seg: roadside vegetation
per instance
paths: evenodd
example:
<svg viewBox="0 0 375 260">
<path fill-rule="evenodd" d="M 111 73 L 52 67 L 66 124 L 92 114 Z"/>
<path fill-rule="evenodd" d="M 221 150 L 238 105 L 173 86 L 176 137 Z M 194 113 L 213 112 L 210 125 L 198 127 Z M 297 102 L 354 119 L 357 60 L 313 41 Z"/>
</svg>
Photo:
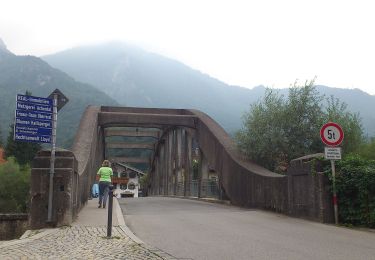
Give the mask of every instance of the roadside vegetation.
<svg viewBox="0 0 375 260">
<path fill-rule="evenodd" d="M 28 210 L 30 185 L 31 163 L 37 151 L 38 151 L 42 148 L 40 144 L 36 143 L 30 143 L 15 141 L 13 139 L 14 130 L 13 125 L 10 125 L 7 141 L 4 149 L 6 160 L 4 163 L 0 164 L 0 213 L 26 213 Z M 0 143 L 0 147 L 4 147 L 1 141 Z"/>
<path fill-rule="evenodd" d="M 372 228 L 375 228 L 375 160 L 368 159 L 358 154 L 351 154 L 346 156 L 343 160 L 339 161 L 337 167 L 339 173 L 336 178 L 336 187 L 339 200 L 339 218 L 341 223 L 351 226 L 364 226 Z"/>
<path fill-rule="evenodd" d="M 291 160 L 305 155 L 324 152 L 324 146 L 320 138 L 320 129 L 326 122 L 335 122 L 341 125 L 344 130 L 345 136 L 342 146 L 343 159 L 337 163 L 337 181 L 336 185 L 339 199 L 339 214 L 340 222 L 349 225 L 363 226 L 375 228 L 375 139 L 369 140 L 364 138 L 360 115 L 348 111 L 347 105 L 333 96 L 327 97 L 320 95 L 314 85 L 314 81 L 310 81 L 301 86 L 295 84 L 290 88 L 287 98 L 272 89 L 268 89 L 262 99 L 251 105 L 249 111 L 243 115 L 243 128 L 235 134 L 235 138 L 239 148 L 249 159 L 277 173 L 285 174 Z M 327 176 L 331 176 L 330 167 L 327 167 Z"/>
<path fill-rule="evenodd" d="M 6 162 L 0 165 L 0 213 L 26 213 L 28 206 L 30 183 L 30 169 L 29 165 L 20 166 L 16 161 L 14 157 L 8 157 Z"/>
<path fill-rule="evenodd" d="M 281 173 L 286 170 L 290 160 L 309 154 L 318 153 L 324 151 L 324 147 L 320 137 L 320 129 L 324 123 L 332 121 L 340 124 L 346 133 L 342 147 L 345 154 L 347 154 L 358 151 L 360 146 L 364 143 L 363 132 L 360 119 L 359 114 L 353 114 L 347 110 L 347 105 L 332 97 L 327 98 L 319 94 L 314 85 L 313 80 L 302 86 L 295 85 L 289 88 L 289 93 L 287 98 L 279 94 L 279 92 L 268 88 L 263 99 L 250 105 L 250 110 L 243 115 L 243 127 L 235 136 L 238 146 L 242 152 L 255 162 L 273 171 Z"/>
</svg>

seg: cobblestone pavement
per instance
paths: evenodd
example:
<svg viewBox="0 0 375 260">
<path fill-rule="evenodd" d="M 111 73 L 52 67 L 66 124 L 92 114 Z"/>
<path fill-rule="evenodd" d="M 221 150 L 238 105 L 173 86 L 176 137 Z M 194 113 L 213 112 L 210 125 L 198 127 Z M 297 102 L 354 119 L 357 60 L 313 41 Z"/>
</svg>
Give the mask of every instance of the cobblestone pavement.
<svg viewBox="0 0 375 260">
<path fill-rule="evenodd" d="M 71 226 L 41 231 L 38 235 L 38 231 L 32 231 L 27 238 L 5 242 L 0 244 L 0 259 L 71 259 L 140 259 L 144 260 L 153 259 L 177 259 L 164 252 L 141 243 L 136 243 L 127 235 L 122 226 L 115 226 L 112 230 L 112 238 L 108 239 L 106 226 L 95 227 L 91 226 Z"/>
</svg>

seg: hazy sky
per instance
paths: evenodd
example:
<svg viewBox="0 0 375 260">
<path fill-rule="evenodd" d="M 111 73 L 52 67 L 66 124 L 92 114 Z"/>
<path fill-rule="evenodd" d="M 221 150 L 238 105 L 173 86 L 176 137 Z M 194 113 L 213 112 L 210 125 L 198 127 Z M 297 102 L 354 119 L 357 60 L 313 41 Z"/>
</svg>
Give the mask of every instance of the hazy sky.
<svg viewBox="0 0 375 260">
<path fill-rule="evenodd" d="M 27 54 L 39 56 L 82 45 L 118 40 L 124 41 L 138 45 L 145 49 L 171 57 L 227 83 L 251 88 L 260 84 L 271 87 L 287 87 L 297 80 L 302 83 L 317 76 L 316 83 L 340 88 L 358 88 L 375 95 L 375 10 L 373 1 L 355 0 L 351 1 L 321 0 L 265 0 L 253 1 L 225 0 L 173 0 L 169 1 L 159 0 L 117 0 L 0 0 L 0 35 L 11 52 L 20 55 Z"/>
</svg>

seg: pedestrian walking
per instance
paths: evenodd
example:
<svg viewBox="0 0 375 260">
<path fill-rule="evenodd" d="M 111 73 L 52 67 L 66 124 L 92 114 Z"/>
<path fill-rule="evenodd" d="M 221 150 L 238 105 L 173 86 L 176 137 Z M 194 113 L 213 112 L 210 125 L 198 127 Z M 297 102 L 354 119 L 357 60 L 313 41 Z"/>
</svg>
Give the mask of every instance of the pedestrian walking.
<svg viewBox="0 0 375 260">
<path fill-rule="evenodd" d="M 106 206 L 107 199 L 108 197 L 109 187 L 112 183 L 111 178 L 113 176 L 113 172 L 111 166 L 110 168 L 110 163 L 108 160 L 104 160 L 102 164 L 102 167 L 98 170 L 97 175 L 97 179 L 99 179 L 99 204 L 98 208 L 102 208 L 101 207 L 105 208 Z"/>
</svg>

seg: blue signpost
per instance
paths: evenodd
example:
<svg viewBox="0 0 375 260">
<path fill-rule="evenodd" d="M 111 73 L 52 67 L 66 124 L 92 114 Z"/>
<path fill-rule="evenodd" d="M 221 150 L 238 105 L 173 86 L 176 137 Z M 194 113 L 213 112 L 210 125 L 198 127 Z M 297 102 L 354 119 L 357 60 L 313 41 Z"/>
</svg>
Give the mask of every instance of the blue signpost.
<svg viewBox="0 0 375 260">
<path fill-rule="evenodd" d="M 14 136 L 14 140 L 29 142 L 48 143 L 52 143 L 53 114 L 53 100 L 49 98 L 44 98 L 17 94 L 17 102 L 15 114 Z"/>
<path fill-rule="evenodd" d="M 55 169 L 54 165 L 55 161 L 56 139 L 57 117 L 57 113 L 69 100 L 62 94 L 60 90 L 55 89 L 48 98 L 37 97 L 18 94 L 15 114 L 14 135 L 14 140 L 27 142 L 52 143 L 51 154 L 50 172 L 49 185 L 48 214 L 47 222 L 52 222 L 52 212 L 53 190 L 53 181 Z"/>
</svg>

